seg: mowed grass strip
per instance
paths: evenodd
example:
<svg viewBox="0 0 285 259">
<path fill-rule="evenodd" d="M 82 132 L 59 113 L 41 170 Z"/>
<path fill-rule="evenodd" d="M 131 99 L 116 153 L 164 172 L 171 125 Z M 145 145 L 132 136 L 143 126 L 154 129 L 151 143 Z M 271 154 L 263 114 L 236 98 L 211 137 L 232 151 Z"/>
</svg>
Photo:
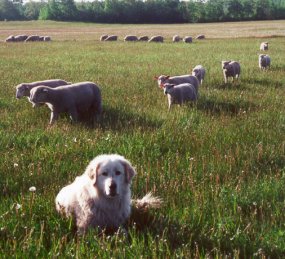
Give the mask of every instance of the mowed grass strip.
<svg viewBox="0 0 285 259">
<path fill-rule="evenodd" d="M 285 144 L 284 89 L 285 84 L 284 37 L 265 39 L 271 41 L 268 53 L 272 59 L 272 65 L 269 71 L 262 72 L 258 67 L 258 59 L 260 39 L 253 38 L 237 39 L 209 39 L 191 44 L 173 43 L 156 44 L 113 42 L 107 43 L 88 41 L 57 41 L 49 43 L 9 44 L 0 44 L 0 154 L 0 253 L 3 258 L 16 257 L 84 257 L 174 257 L 239 256 L 243 257 L 262 256 L 281 257 L 285 251 L 284 185 L 285 163 L 284 148 Z M 132 192 L 134 197 L 142 197 L 147 191 L 152 191 L 164 200 L 164 207 L 145 215 L 133 215 L 128 224 L 128 236 L 99 236 L 91 230 L 85 237 L 75 237 L 72 221 L 61 219 L 55 210 L 54 199 L 59 190 L 83 172 L 89 161 L 95 156 L 103 153 L 119 153 L 131 161 L 138 171 L 133 183 Z M 15 100 L 15 84 L 50 78 L 61 78 L 71 82 L 92 81 L 101 86 L 104 110 L 101 122 L 92 128 L 87 123 L 71 124 L 68 117 L 63 115 L 53 127 L 48 126 L 50 112 L 47 107 L 33 109 L 27 99 Z M 176 106 L 169 112 L 166 97 L 153 79 L 156 74 L 188 74 L 196 64 L 202 64 L 207 70 L 206 80 L 199 90 L 200 97 L 196 104 Z M 240 83 L 224 85 L 220 60 L 236 60 L 241 63 L 242 71 Z M 36 193 L 28 191 L 31 186 L 36 186 Z"/>
</svg>

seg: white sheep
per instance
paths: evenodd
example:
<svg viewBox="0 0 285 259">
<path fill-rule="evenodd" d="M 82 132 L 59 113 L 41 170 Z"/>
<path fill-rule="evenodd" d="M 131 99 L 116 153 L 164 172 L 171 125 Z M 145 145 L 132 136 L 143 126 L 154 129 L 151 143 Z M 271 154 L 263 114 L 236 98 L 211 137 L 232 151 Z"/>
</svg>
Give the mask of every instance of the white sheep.
<svg viewBox="0 0 285 259">
<path fill-rule="evenodd" d="M 265 51 L 268 50 L 268 46 L 269 48 L 268 43 L 269 42 L 262 42 L 260 45 L 260 49 L 261 51 Z"/>
<path fill-rule="evenodd" d="M 36 35 L 32 35 L 28 37 L 25 41 L 26 42 L 30 42 L 33 41 L 31 42 L 36 41 L 40 41 L 40 36 Z"/>
<path fill-rule="evenodd" d="M 233 82 L 235 77 L 237 80 L 240 76 L 241 71 L 240 64 L 238 62 L 234 61 L 222 61 L 222 66 L 224 78 L 225 83 L 227 83 L 228 79 L 228 77 L 232 77 L 232 82 Z"/>
<path fill-rule="evenodd" d="M 44 36 L 44 41 L 46 42 L 51 41 L 51 37 L 49 36 Z"/>
<path fill-rule="evenodd" d="M 150 42 L 163 42 L 164 41 L 164 37 L 159 35 L 155 36 L 153 36 L 147 41 Z"/>
<path fill-rule="evenodd" d="M 260 69 L 264 70 L 270 67 L 270 65 L 271 61 L 270 56 L 264 54 L 260 54 L 259 57 L 259 65 Z"/>
<path fill-rule="evenodd" d="M 127 35 L 126 37 L 125 35 L 124 41 L 138 41 L 138 37 L 134 35 Z"/>
<path fill-rule="evenodd" d="M 195 76 L 191 75 L 171 76 L 173 77 L 162 75 L 158 76 L 160 77 L 155 76 L 154 79 L 156 79 L 160 88 L 163 88 L 166 83 L 177 85 L 185 83 L 189 83 L 193 85 L 196 89 L 198 89 L 199 83 L 198 79 Z"/>
<path fill-rule="evenodd" d="M 197 77 L 197 80 L 198 78 L 200 84 L 202 85 L 206 72 L 205 69 L 202 65 L 198 65 L 194 67 L 192 71 L 192 75 L 196 77 Z"/>
<path fill-rule="evenodd" d="M 201 39 L 205 39 L 205 35 L 201 34 L 199 35 L 198 36 L 197 34 L 196 39 L 201 40 Z"/>
<path fill-rule="evenodd" d="M 100 40 L 101 41 L 103 41 L 109 36 L 105 34 L 103 35 L 101 35 Z"/>
<path fill-rule="evenodd" d="M 196 101 L 198 98 L 198 89 L 196 89 L 193 85 L 189 83 L 185 83 L 177 85 L 166 83 L 164 86 L 164 94 L 167 95 L 168 99 L 168 105 L 169 111 L 173 103 L 174 104 L 178 104 L 180 105 L 186 102 L 192 101 Z"/>
<path fill-rule="evenodd" d="M 5 40 L 5 42 L 15 42 L 15 36 L 13 35 L 8 36 Z"/>
<path fill-rule="evenodd" d="M 92 117 L 94 123 L 95 121 L 101 113 L 102 107 L 101 92 L 98 86 L 91 82 L 81 82 L 76 84 L 60 86 L 56 88 L 52 88 L 47 86 L 38 86 L 32 89 L 30 98 L 32 102 L 37 103 L 46 103 L 51 111 L 50 124 L 52 124 L 57 120 L 60 113 L 67 112 L 70 116 L 73 122 L 77 122 L 79 115 L 88 112 Z"/>
<path fill-rule="evenodd" d="M 184 42 L 187 43 L 192 43 L 192 37 L 190 36 L 185 36 L 183 39 Z"/>
<path fill-rule="evenodd" d="M 32 88 L 42 85 L 52 87 L 58 87 L 58 86 L 71 84 L 71 83 L 61 79 L 52 79 L 50 80 L 38 81 L 30 83 L 22 83 L 16 86 L 16 98 L 19 99 L 25 96 L 27 97 L 29 101 L 33 104 L 33 107 L 37 106 L 35 103 L 31 102 L 30 97 L 30 93 Z"/>
<path fill-rule="evenodd" d="M 174 35 L 172 39 L 173 42 L 179 42 L 181 39 L 182 38 L 178 35 Z"/>
</svg>

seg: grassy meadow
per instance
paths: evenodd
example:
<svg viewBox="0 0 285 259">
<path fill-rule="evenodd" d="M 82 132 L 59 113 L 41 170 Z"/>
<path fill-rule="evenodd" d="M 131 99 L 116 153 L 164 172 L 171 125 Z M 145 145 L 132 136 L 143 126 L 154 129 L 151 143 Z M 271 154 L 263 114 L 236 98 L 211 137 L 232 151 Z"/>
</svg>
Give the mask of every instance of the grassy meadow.
<svg viewBox="0 0 285 259">
<path fill-rule="evenodd" d="M 176 258 L 218 258 L 227 256 L 231 258 L 279 258 L 285 256 L 285 37 L 284 29 L 285 21 L 267 22 L 266 32 L 263 26 L 265 22 L 258 22 L 200 25 L 169 25 L 170 30 L 182 36 L 195 34 L 202 29 L 208 39 L 190 44 L 170 43 L 170 35 L 166 33 L 161 35 L 169 37 L 164 44 L 126 43 L 122 41 L 124 35 L 133 33 L 140 34 L 140 28 L 144 28 L 143 34 L 152 35 L 157 33 L 159 26 L 143 25 L 117 25 L 96 25 L 79 23 L 33 22 L 26 23 L 12 22 L 0 23 L 0 36 L 2 40 L 11 34 L 17 34 L 21 31 L 52 35 L 53 43 L 0 43 L 0 258 L 7 258 Z M 164 199 L 164 206 L 145 215 L 133 215 L 127 225 L 128 235 L 100 235 L 91 229 L 85 237 L 76 236 L 72 221 L 61 218 L 56 212 L 54 201 L 56 195 L 62 187 L 73 181 L 76 176 L 82 174 L 90 160 L 97 155 L 105 153 L 118 153 L 130 160 L 137 170 L 132 186 L 132 196 L 140 198 L 149 191 Z M 58 78 L 73 82 L 94 81 L 101 87 L 104 111 L 100 122 L 94 128 L 85 123 L 71 124 L 67 116 L 62 115 L 54 126 L 48 126 L 50 112 L 47 107 L 33 108 L 26 98 L 16 100 L 15 95 L 15 86 L 20 83 L 40 80 Z M 205 81 L 199 90 L 198 103 L 175 106 L 169 113 L 166 97 L 153 79 L 156 74 L 187 74 L 196 64 L 202 64 L 207 70 Z M 242 73 L 239 83 L 224 85 L 220 60 L 235 59 L 241 63 Z M 260 71 L 258 64 L 259 44 L 263 41 L 269 41 L 269 54 L 272 60 L 272 67 L 267 71 Z M 119 42 L 99 42 L 99 36 L 104 30 L 120 36 Z M 28 191 L 31 186 L 37 187 L 35 192 Z M 233 27 L 238 32 L 235 36 Z"/>
</svg>

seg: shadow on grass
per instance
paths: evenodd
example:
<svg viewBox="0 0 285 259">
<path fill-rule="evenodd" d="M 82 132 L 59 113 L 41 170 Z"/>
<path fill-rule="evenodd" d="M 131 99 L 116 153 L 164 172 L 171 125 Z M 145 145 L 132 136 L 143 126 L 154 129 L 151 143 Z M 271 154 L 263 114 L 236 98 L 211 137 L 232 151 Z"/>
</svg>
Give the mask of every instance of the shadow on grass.
<svg viewBox="0 0 285 259">
<path fill-rule="evenodd" d="M 236 81 L 232 82 L 231 81 L 227 83 L 222 82 L 224 83 L 214 84 L 211 88 L 227 90 L 248 90 L 248 89 L 245 85 L 245 84 L 240 81 Z"/>
<path fill-rule="evenodd" d="M 264 78 L 260 79 L 256 78 L 250 78 L 249 80 L 248 78 L 248 83 L 254 85 L 259 85 L 265 87 L 272 87 L 279 88 L 284 87 L 282 83 L 283 82 L 277 81 L 273 81 L 268 78 Z M 266 71 L 263 72 L 266 73 Z"/>
<path fill-rule="evenodd" d="M 197 105 L 197 109 L 207 113 L 207 114 L 214 115 L 228 115 L 232 116 L 236 115 L 240 113 L 247 112 L 254 110 L 256 108 L 254 104 L 253 103 L 241 100 L 234 102 L 219 101 L 215 100 L 207 99 L 203 97 L 201 97 L 198 102 Z"/>
</svg>

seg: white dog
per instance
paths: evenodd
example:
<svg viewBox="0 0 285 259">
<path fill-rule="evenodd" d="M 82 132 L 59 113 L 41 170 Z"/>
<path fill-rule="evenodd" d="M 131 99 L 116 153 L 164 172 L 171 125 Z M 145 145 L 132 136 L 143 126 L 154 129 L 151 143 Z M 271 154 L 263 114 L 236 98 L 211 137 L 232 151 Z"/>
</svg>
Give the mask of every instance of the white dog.
<svg viewBox="0 0 285 259">
<path fill-rule="evenodd" d="M 83 175 L 77 177 L 73 183 L 63 188 L 56 197 L 56 207 L 57 211 L 67 217 L 71 216 L 75 218 L 77 227 L 79 233 L 84 233 L 90 227 L 98 227 L 101 229 L 117 229 L 127 221 L 131 212 L 131 203 L 133 202 L 134 206 L 139 209 L 145 209 L 159 207 L 161 202 L 159 198 L 153 197 L 149 192 L 143 199 L 132 201 L 130 187 L 132 179 L 136 173 L 130 162 L 120 155 L 114 154 L 109 155 L 100 155 L 93 159 L 87 167 Z"/>
</svg>

